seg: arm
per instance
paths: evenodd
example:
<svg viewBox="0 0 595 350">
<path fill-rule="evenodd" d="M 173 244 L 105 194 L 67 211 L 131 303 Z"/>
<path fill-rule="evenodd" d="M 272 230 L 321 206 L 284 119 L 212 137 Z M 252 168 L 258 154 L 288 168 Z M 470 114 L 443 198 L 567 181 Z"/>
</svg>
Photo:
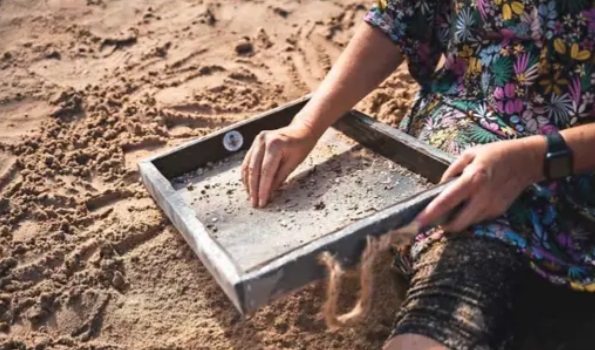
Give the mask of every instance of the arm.
<svg viewBox="0 0 595 350">
<path fill-rule="evenodd" d="M 390 39 L 387 35 L 363 22 L 347 46 L 308 103 L 296 117 L 293 123 L 295 125 L 303 125 L 310 129 L 314 136 L 318 139 L 326 129 L 347 112 L 364 97 L 375 88 L 397 68 L 403 60 L 398 47 Z"/>
<path fill-rule="evenodd" d="M 566 129 L 560 132 L 568 146 L 572 149 L 574 160 L 574 173 L 577 174 L 595 171 L 595 123 L 591 123 L 584 125 L 578 126 Z M 538 182 L 544 180 L 542 169 L 543 169 L 543 161 L 546 149 L 546 144 L 542 136 L 533 136 L 531 140 L 527 140 L 527 148 L 535 153 L 536 163 L 534 167 L 535 173 L 533 177 L 533 182 Z"/>
<path fill-rule="evenodd" d="M 305 158 L 325 131 L 330 126 L 385 79 L 403 60 L 399 49 L 385 33 L 372 27 L 368 24 L 362 24 L 346 48 L 305 107 L 301 110 L 288 127 L 260 133 L 249 150 L 242 165 L 242 179 L 247 190 L 253 207 L 263 207 L 269 200 L 271 193 L 281 185 L 289 175 Z"/>
<path fill-rule="evenodd" d="M 546 142 L 543 136 L 537 135 L 516 140 L 496 142 L 471 149 L 463 153 L 449 168 L 443 176 L 444 180 L 460 175 L 454 183 L 431 203 L 418 217 L 418 224 L 424 227 L 431 225 L 461 203 L 466 203 L 464 209 L 449 223 L 443 226 L 444 230 L 450 232 L 459 232 L 476 223 L 502 215 L 506 211 L 521 192 L 531 184 L 545 180 L 543 166 L 546 149 Z M 573 127 L 560 132 L 573 152 L 575 174 L 587 173 L 595 171 L 595 122 L 585 125 Z"/>
</svg>

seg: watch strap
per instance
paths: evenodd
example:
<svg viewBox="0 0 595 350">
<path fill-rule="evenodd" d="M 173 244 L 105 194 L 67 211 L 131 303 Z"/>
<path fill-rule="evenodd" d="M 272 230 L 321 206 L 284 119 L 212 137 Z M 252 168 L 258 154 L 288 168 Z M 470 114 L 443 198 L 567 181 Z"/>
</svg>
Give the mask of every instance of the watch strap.
<svg viewBox="0 0 595 350">
<path fill-rule="evenodd" d="M 560 133 L 559 132 L 555 132 L 546 135 L 547 145 L 547 153 L 555 153 L 564 152 L 568 150 L 568 147 L 564 139 Z"/>
<path fill-rule="evenodd" d="M 572 175 L 573 169 L 573 161 L 572 152 L 559 132 L 556 132 L 545 135 L 546 139 L 547 147 L 546 155 L 544 161 L 544 174 L 547 180 L 552 180 Z M 560 170 L 560 164 L 565 164 L 564 168 Z M 552 168 L 554 163 L 559 167 L 555 169 Z M 559 162 L 562 158 L 566 162 Z"/>
</svg>

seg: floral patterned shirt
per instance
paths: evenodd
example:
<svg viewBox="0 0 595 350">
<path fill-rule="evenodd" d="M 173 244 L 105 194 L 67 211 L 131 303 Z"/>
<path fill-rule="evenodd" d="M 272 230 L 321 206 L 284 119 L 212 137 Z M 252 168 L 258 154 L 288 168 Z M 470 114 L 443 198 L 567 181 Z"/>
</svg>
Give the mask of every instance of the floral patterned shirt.
<svg viewBox="0 0 595 350">
<path fill-rule="evenodd" d="M 455 155 L 472 146 L 502 140 L 547 133 L 595 121 L 595 52 L 595 5 L 589 0 L 380 0 L 367 14 L 365 20 L 385 33 L 397 44 L 407 60 L 410 73 L 420 84 L 421 89 L 412 111 L 401 123 L 400 128 L 428 143 Z M 565 284 L 577 290 L 595 291 L 595 174 L 579 174 L 562 180 L 534 184 L 521 195 L 503 217 L 471 227 L 472 234 L 494 237 L 514 246 L 529 257 L 533 269 L 556 284 Z M 444 238 L 441 231 L 431 231 L 420 235 L 411 249 L 413 257 L 434 241 Z M 441 56 L 444 64 L 439 66 Z"/>
</svg>

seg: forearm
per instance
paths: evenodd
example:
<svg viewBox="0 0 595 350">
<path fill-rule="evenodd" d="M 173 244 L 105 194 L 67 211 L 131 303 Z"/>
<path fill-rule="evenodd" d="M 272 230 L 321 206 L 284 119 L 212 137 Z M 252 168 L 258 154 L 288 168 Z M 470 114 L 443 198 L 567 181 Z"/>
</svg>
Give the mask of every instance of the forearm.
<svg viewBox="0 0 595 350">
<path fill-rule="evenodd" d="M 358 30 L 323 81 L 313 95 L 311 99 L 295 118 L 293 123 L 301 123 L 306 125 L 313 133 L 316 138 L 320 137 L 326 129 L 352 108 L 363 98 L 375 88 L 395 70 L 403 60 L 397 46 L 383 33 L 364 22 Z"/>
<path fill-rule="evenodd" d="M 568 146 L 570 147 L 573 153 L 573 170 L 575 174 L 578 174 L 595 171 L 595 123 L 591 123 L 585 125 L 569 128 L 560 132 Z M 544 180 L 543 167 L 543 163 L 546 152 L 546 143 L 543 136 L 532 136 L 525 139 L 521 139 L 523 146 L 531 155 L 532 161 L 532 170 L 534 183 Z"/>
</svg>

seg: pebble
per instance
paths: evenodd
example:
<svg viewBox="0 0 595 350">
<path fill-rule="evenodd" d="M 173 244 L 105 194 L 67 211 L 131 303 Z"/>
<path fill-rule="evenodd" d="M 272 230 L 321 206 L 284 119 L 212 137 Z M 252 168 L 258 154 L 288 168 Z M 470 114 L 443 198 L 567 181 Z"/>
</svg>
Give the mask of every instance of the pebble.
<svg viewBox="0 0 595 350">
<path fill-rule="evenodd" d="M 213 221 L 214 223 L 218 221 L 219 220 L 215 217 L 213 217 L 212 219 L 212 223 Z"/>
<path fill-rule="evenodd" d="M 249 41 L 243 39 L 235 45 L 235 50 L 238 55 L 242 55 L 251 54 L 254 50 L 253 44 Z"/>
<path fill-rule="evenodd" d="M 112 281 L 113 286 L 117 289 L 121 289 L 125 286 L 126 282 L 122 274 L 118 271 L 117 270 L 114 274 Z"/>
</svg>

